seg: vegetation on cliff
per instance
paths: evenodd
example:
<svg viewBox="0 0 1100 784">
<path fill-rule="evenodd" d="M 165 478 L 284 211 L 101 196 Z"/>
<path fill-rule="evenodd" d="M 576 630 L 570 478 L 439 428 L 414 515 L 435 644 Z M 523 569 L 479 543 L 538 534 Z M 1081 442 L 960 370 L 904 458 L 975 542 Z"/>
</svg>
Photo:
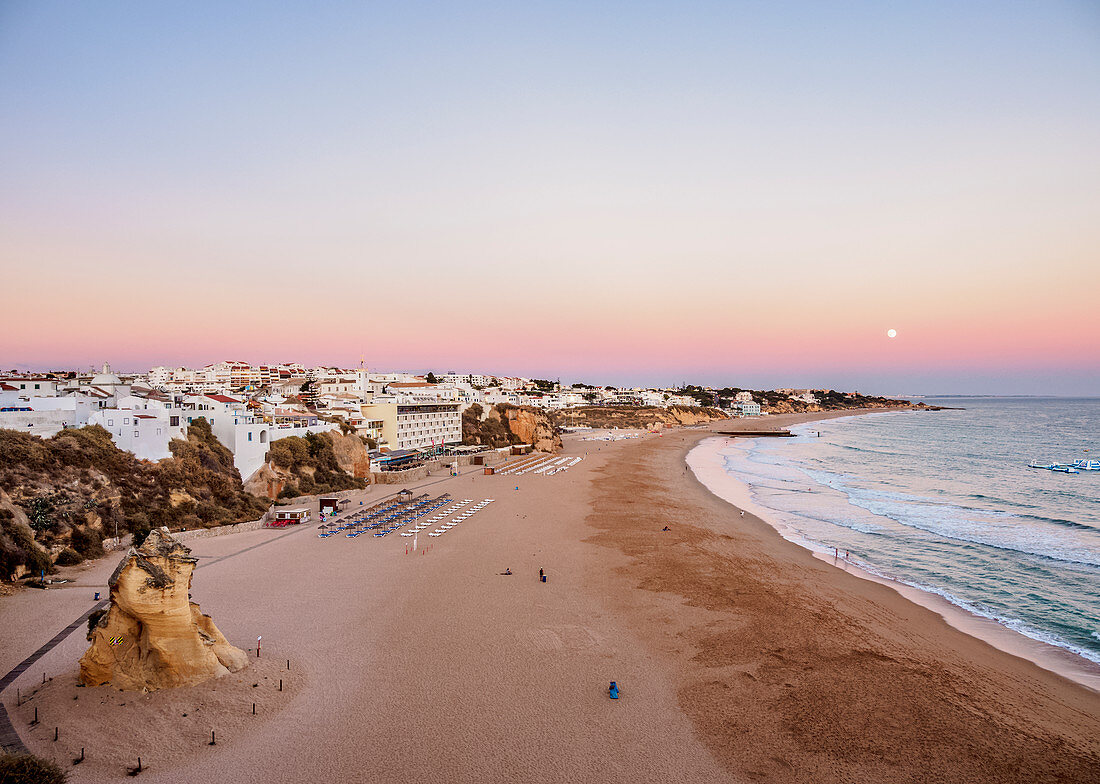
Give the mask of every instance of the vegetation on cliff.
<svg viewBox="0 0 1100 784">
<path fill-rule="evenodd" d="M 269 448 L 268 459 L 285 483 L 278 493 L 278 498 L 285 498 L 363 488 L 369 483 L 368 479 L 354 476 L 342 467 L 335 448 L 336 440 L 332 433 L 315 434 L 309 433 L 303 437 L 292 436 L 274 441 Z"/>
<path fill-rule="evenodd" d="M 717 409 L 704 407 L 672 406 L 667 408 L 651 406 L 592 406 L 558 410 L 553 413 L 556 424 L 560 426 L 582 426 L 603 428 L 651 429 L 658 426 L 662 427 L 688 425 L 728 418 L 726 414 Z"/>
<path fill-rule="evenodd" d="M 137 459 L 132 453 L 116 448 L 107 430 L 97 426 L 65 430 L 46 440 L 23 432 L 0 429 L 0 574 L 5 577 L 22 565 L 35 572 L 44 567 L 42 546 L 63 555 L 66 562 L 102 555 L 102 538 L 131 532 L 139 542 L 152 527 L 192 528 L 209 527 L 258 518 L 267 508 L 263 502 L 245 493 L 231 453 L 216 440 L 206 419 L 199 418 L 189 427 L 187 438 L 169 443 L 173 456 L 157 463 Z"/>
<path fill-rule="evenodd" d="M 857 392 L 847 393 L 834 390 L 811 390 L 818 403 L 791 397 L 788 393 L 772 390 L 755 390 L 732 387 L 710 390 L 690 385 L 676 391 L 680 394 L 692 397 L 699 401 L 701 405 L 713 405 L 716 396 L 723 408 L 733 407 L 735 395 L 744 392 L 749 393 L 755 402 L 760 403 L 763 411 L 771 413 L 795 413 L 831 410 L 877 408 L 909 405 L 908 401 L 876 396 L 863 395 Z"/>
</svg>

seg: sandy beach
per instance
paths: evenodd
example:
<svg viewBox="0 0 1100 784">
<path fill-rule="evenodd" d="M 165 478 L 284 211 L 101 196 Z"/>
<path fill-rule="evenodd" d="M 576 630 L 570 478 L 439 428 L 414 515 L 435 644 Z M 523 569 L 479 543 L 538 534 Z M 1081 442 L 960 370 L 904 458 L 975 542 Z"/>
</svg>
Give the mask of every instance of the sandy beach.
<svg viewBox="0 0 1100 784">
<path fill-rule="evenodd" d="M 406 555 L 406 537 L 317 538 L 314 525 L 283 531 L 262 530 L 187 542 L 199 560 L 192 594 L 233 643 L 248 649 L 263 635 L 263 658 L 240 673 L 190 689 L 144 695 L 75 687 L 76 661 L 87 646 L 82 630 L 68 636 L 4 691 L 3 702 L 27 747 L 67 765 L 85 748 L 86 761 L 72 769 L 74 782 L 119 780 L 141 755 L 144 780 L 185 783 L 214 775 L 223 780 L 512 781 L 1100 782 L 1100 694 L 961 632 L 891 589 L 839 570 L 779 536 L 769 525 L 708 492 L 684 461 L 699 440 L 742 425 L 732 421 L 611 443 L 567 437 L 563 454 L 584 458 L 561 474 L 486 477 L 479 468 L 422 482 L 424 492 L 495 502 L 439 538 L 418 537 L 419 550 Z M 117 560 L 113 557 L 73 570 L 74 585 L 0 599 L 0 672 L 7 672 L 93 605 Z M 818 417 L 768 417 L 771 428 Z M 621 685 L 621 700 L 606 696 L 611 679 Z M 375 487 L 367 504 L 399 489 Z"/>
</svg>

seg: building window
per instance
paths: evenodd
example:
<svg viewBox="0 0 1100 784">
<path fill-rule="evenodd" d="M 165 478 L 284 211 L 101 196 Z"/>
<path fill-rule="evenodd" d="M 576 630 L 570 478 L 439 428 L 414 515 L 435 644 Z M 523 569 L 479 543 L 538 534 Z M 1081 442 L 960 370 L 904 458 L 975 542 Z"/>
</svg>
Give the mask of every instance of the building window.
<svg viewBox="0 0 1100 784">
<path fill-rule="evenodd" d="M 108 425 L 109 427 L 113 426 L 113 421 L 112 419 L 108 419 Z"/>
<path fill-rule="evenodd" d="M 253 434 L 254 433 L 250 432 L 247 435 L 247 439 L 250 443 L 253 439 Z"/>
<path fill-rule="evenodd" d="M 130 422 L 129 418 L 127 417 L 128 418 L 124 418 L 124 425 L 128 425 Z"/>
<path fill-rule="evenodd" d="M 34 387 L 36 390 L 40 389 L 40 384 L 35 384 Z"/>
<path fill-rule="evenodd" d="M 134 432 L 134 437 L 136 438 L 140 437 L 140 432 L 136 430 Z"/>
</svg>

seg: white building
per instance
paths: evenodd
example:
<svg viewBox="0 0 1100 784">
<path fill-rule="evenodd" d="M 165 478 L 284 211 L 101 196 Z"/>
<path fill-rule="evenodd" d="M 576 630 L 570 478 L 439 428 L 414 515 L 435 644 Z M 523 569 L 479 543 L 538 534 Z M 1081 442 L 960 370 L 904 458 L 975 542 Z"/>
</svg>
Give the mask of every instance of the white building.
<svg viewBox="0 0 1100 784">
<path fill-rule="evenodd" d="M 89 424 L 99 425 L 109 431 L 117 448 L 133 453 L 139 459 L 156 461 L 172 456 L 168 445 L 173 438 L 184 438 L 185 428 L 180 426 L 178 416 L 171 419 L 167 409 L 161 408 L 124 407 L 97 410 L 90 415 Z M 170 425 L 170 421 L 175 421 L 175 426 Z"/>
<path fill-rule="evenodd" d="M 21 395 L 41 398 L 59 395 L 59 385 L 63 383 L 55 379 L 42 376 L 27 377 L 21 376 L 0 377 L 0 386 L 17 391 Z"/>
<path fill-rule="evenodd" d="M 269 444 L 273 441 L 290 436 L 304 437 L 308 433 L 319 433 L 340 428 L 335 424 L 318 421 L 318 416 L 275 408 L 268 416 L 253 414 L 240 399 L 220 394 L 184 397 L 184 410 L 180 411 L 181 423 L 189 424 L 200 416 L 207 419 L 216 438 L 234 454 L 234 463 L 241 475 L 242 480 L 246 480 L 265 463 Z"/>
</svg>

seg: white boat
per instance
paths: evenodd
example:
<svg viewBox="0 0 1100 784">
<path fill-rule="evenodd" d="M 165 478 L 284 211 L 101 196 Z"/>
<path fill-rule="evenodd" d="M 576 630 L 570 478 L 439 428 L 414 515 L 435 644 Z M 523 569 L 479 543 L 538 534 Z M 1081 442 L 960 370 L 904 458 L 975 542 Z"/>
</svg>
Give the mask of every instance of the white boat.
<svg viewBox="0 0 1100 784">
<path fill-rule="evenodd" d="M 1072 465 L 1056 463 L 1040 463 L 1033 461 L 1027 465 L 1031 468 L 1037 468 L 1070 474 L 1079 474 L 1078 468 Z"/>
<path fill-rule="evenodd" d="M 1100 460 L 1077 459 L 1073 462 L 1072 467 L 1080 470 L 1089 471 L 1100 471 Z"/>
</svg>

